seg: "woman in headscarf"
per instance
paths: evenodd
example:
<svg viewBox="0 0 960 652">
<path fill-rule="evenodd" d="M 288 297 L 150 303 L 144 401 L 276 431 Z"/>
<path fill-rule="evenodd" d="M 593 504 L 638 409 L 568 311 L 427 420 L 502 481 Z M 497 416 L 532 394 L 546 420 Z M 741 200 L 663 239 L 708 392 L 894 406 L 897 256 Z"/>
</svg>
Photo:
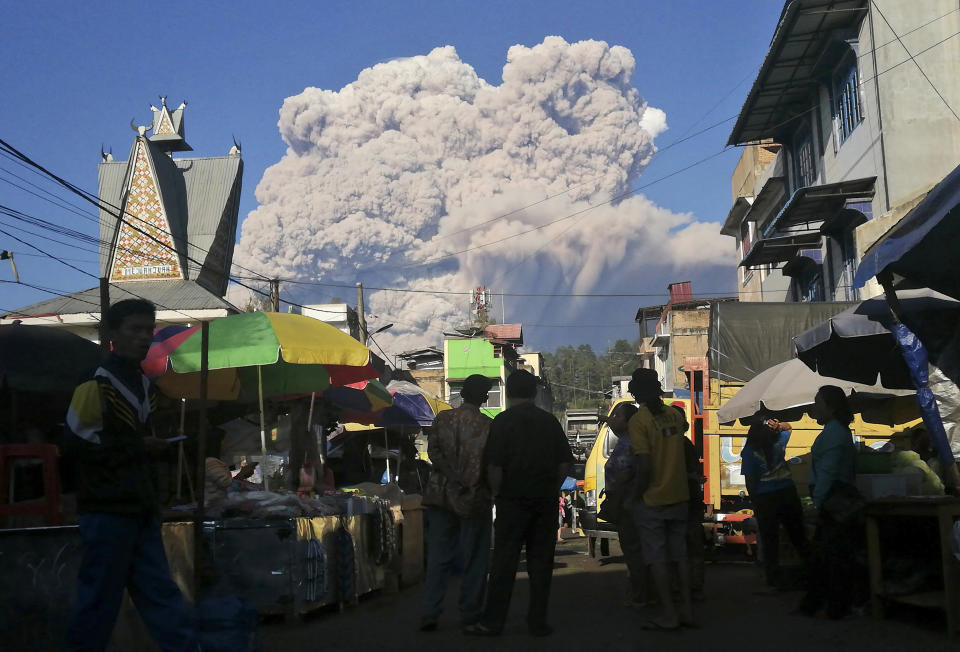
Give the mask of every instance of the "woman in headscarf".
<svg viewBox="0 0 960 652">
<path fill-rule="evenodd" d="M 742 464 L 741 468 L 757 519 L 763 554 L 767 586 L 774 588 L 784 588 L 784 582 L 779 569 L 779 532 L 781 524 L 785 528 L 792 544 L 802 558 L 807 559 L 808 543 L 804 528 L 802 506 L 785 457 L 786 448 L 792 432 L 790 424 L 772 420 L 750 425 L 746 443 L 741 452 Z"/>
<path fill-rule="evenodd" d="M 818 511 L 818 521 L 809 568 L 809 582 L 808 591 L 801 604 L 800 611 L 813 617 L 820 608 L 825 606 L 828 618 L 837 619 L 846 616 L 852 605 L 855 577 L 855 550 L 859 539 L 858 516 L 859 495 L 855 488 L 856 446 L 849 426 L 854 418 L 846 396 L 840 387 L 829 385 L 820 388 L 815 398 L 815 417 L 824 427 L 811 448 L 810 488 L 813 502 Z"/>
</svg>

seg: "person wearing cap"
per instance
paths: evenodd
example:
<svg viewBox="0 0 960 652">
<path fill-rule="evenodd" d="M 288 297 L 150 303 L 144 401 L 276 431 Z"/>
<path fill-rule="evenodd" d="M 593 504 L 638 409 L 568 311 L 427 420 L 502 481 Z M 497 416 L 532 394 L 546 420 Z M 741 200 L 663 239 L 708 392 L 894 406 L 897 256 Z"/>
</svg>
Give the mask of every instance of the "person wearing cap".
<svg viewBox="0 0 960 652">
<path fill-rule="evenodd" d="M 491 496 L 485 480 L 483 459 L 492 420 L 479 409 L 487 400 L 492 384 L 484 375 L 471 375 L 465 380 L 460 393 L 463 405 L 437 414 L 428 441 L 428 453 L 433 469 L 423 497 L 423 503 L 427 508 L 427 569 L 421 615 L 420 631 L 436 631 L 442 609 L 447 582 L 458 560 L 462 565 L 460 593 L 460 618 L 462 627 L 474 625 L 480 618 L 485 589 L 491 536 Z"/>
<path fill-rule="evenodd" d="M 628 424 L 631 445 L 637 457 L 637 472 L 636 491 L 632 507 L 643 545 L 643 558 L 649 568 L 662 611 L 660 616 L 644 624 L 645 629 L 672 630 L 684 626 L 694 626 L 690 567 L 687 557 L 686 535 L 690 496 L 685 449 L 685 420 L 676 410 L 668 409 L 661 399 L 662 389 L 655 370 L 641 368 L 634 371 L 628 388 L 640 407 Z M 676 567 L 681 605 L 675 605 L 670 566 Z"/>
</svg>

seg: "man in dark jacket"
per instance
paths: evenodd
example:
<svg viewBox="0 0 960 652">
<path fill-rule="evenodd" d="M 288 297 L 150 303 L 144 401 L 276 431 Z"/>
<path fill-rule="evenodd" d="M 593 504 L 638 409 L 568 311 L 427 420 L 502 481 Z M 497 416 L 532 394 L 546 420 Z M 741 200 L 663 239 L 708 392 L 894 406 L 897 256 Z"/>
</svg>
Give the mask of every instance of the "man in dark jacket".
<svg viewBox="0 0 960 652">
<path fill-rule="evenodd" d="M 520 369 L 509 376 L 506 387 L 510 407 L 494 419 L 486 449 L 488 480 L 496 502 L 496 516 L 493 559 L 488 588 L 486 609 L 480 623 L 464 631 L 470 635 L 499 635 L 506 619 L 522 546 L 526 548 L 527 571 L 530 583 L 530 599 L 527 617 L 529 632 L 535 636 L 547 636 L 553 631 L 546 621 L 556 539 L 558 504 L 561 486 L 571 467 L 573 459 L 563 428 L 554 416 L 534 405 L 537 388 L 536 376 Z"/>
<path fill-rule="evenodd" d="M 155 394 L 139 367 L 150 346 L 155 325 L 155 307 L 145 300 L 125 300 L 112 305 L 105 316 L 113 351 L 89 380 L 76 388 L 67 417 L 65 447 L 76 463 L 79 486 L 78 507 L 80 514 L 79 531 L 85 545 L 77 585 L 77 598 L 67 635 L 67 650 L 100 651 L 107 647 L 126 588 L 147 627 L 163 651 L 195 650 L 197 645 L 187 608 L 177 585 L 172 580 L 164 549 L 150 454 L 164 451 L 168 443 L 150 435 L 149 419 L 155 406 Z"/>
</svg>

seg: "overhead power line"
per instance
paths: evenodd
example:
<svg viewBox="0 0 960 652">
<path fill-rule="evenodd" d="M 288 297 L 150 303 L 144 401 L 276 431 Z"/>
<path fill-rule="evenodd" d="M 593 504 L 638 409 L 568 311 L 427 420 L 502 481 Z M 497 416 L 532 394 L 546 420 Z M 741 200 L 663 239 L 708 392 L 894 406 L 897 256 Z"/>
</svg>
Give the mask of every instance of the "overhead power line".
<svg viewBox="0 0 960 652">
<path fill-rule="evenodd" d="M 939 98 L 956 119 L 960 122 L 960 116 L 950 105 L 941 92 L 920 65 L 913 54 L 911 53 L 875 1 L 871 3 L 905 51 L 909 58 L 915 65 L 918 70 Z"/>
</svg>

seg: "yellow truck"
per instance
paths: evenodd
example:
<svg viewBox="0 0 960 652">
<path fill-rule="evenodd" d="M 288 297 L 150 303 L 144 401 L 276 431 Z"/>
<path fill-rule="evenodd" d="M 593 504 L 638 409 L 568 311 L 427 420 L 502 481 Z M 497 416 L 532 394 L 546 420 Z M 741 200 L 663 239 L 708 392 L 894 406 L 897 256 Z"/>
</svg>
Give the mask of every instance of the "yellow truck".
<svg viewBox="0 0 960 652">
<path fill-rule="evenodd" d="M 764 370 L 794 357 L 792 337 L 852 305 L 848 303 L 751 303 L 723 302 L 712 304 L 708 354 L 702 357 L 686 357 L 681 362 L 688 383 L 681 396 L 663 399 L 669 404 L 678 404 L 684 408 L 690 428 L 687 434 L 697 449 L 703 466 L 705 517 L 715 545 L 737 544 L 751 547 L 756 540 L 751 520 L 752 512 L 740 466 L 740 455 L 748 427 L 738 422 L 725 425 L 719 422 L 717 411 L 749 380 Z M 604 497 L 604 466 L 618 439 L 604 424 L 587 458 L 584 477 L 585 506 L 579 516 L 593 556 L 599 541 L 601 554 L 608 554 L 609 539 L 617 539 L 614 525 L 597 520 L 596 515 Z M 794 428 L 786 456 L 801 496 L 808 496 L 809 450 L 822 427 L 800 409 L 787 418 Z M 912 412 L 886 408 L 885 413 L 856 416 L 851 430 L 867 443 L 886 440 L 897 431 L 911 424 Z M 619 399 L 615 404 L 631 399 Z"/>
<path fill-rule="evenodd" d="M 584 472 L 584 508 L 578 511 L 578 520 L 588 540 L 588 550 L 591 557 L 595 557 L 598 542 L 601 555 L 609 555 L 609 541 L 617 538 L 616 527 L 597 518 L 597 514 L 605 496 L 605 478 L 604 467 L 618 441 L 617 437 L 605 422 L 601 427 L 587 457 Z M 666 404 L 677 404 L 689 412 L 689 402 L 681 399 L 665 399 Z M 633 402 L 629 397 L 615 400 L 607 412 L 608 416 L 617 405 L 626 402 Z M 687 436 L 691 433 L 688 429 Z"/>
</svg>

